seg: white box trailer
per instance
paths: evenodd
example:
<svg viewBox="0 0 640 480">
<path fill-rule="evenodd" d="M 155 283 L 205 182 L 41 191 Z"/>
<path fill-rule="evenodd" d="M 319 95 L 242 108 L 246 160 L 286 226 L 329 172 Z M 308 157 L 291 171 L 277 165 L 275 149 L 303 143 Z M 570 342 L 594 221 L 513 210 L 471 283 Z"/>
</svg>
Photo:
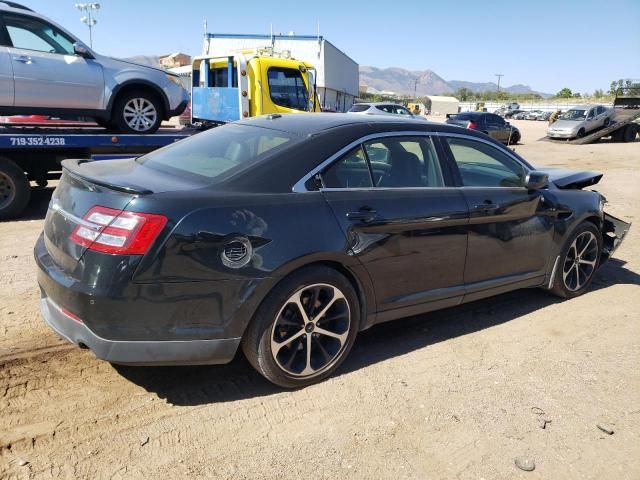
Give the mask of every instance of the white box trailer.
<svg viewBox="0 0 640 480">
<path fill-rule="evenodd" d="M 315 66 L 317 74 L 317 91 L 323 111 L 345 112 L 350 108 L 358 95 L 359 79 L 359 67 L 357 63 L 330 42 L 321 36 L 297 35 L 268 35 L 207 33 L 204 37 L 203 55 L 214 56 L 224 56 L 243 49 L 261 47 L 273 47 L 274 51 L 283 52 L 288 50 L 293 58 L 310 63 Z"/>
</svg>

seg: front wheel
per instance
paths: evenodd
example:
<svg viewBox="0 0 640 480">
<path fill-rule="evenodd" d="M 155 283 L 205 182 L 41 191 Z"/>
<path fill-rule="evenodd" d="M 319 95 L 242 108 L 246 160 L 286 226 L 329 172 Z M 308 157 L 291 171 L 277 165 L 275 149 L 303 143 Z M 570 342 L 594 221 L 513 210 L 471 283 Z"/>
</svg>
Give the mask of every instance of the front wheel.
<svg viewBox="0 0 640 480">
<path fill-rule="evenodd" d="M 584 128 L 581 128 L 577 133 L 577 138 L 582 138 L 584 137 L 586 132 Z"/>
<path fill-rule="evenodd" d="M 603 123 L 603 128 L 607 128 L 610 124 L 610 119 L 608 118 L 606 118 Z"/>
<path fill-rule="evenodd" d="M 142 91 L 132 91 L 124 94 L 117 99 L 114 106 L 113 117 L 109 123 L 115 125 L 119 131 L 126 133 L 137 133 L 144 134 L 153 133 L 158 130 L 162 121 L 161 108 L 160 102 L 155 95 Z"/>
<path fill-rule="evenodd" d="M 312 267 L 299 270 L 278 284 L 259 308 L 242 340 L 242 347 L 246 357 L 258 372 L 275 384 L 287 388 L 300 388 L 317 382 L 331 375 L 345 359 L 354 344 L 360 319 L 358 298 L 352 285 L 343 275 L 327 267 Z"/>
<path fill-rule="evenodd" d="M 583 294 L 589 288 L 599 264 L 602 247 L 602 234 L 592 222 L 584 222 L 577 227 L 567 240 L 561 252 L 559 262 L 556 268 L 554 281 L 551 292 L 563 298 L 572 298 Z"/>
</svg>

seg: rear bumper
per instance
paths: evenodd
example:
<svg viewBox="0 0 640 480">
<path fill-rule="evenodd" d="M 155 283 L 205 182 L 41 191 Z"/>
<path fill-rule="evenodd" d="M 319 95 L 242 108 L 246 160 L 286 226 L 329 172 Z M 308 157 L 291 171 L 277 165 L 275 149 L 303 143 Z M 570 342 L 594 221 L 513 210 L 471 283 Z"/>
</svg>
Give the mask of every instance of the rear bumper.
<svg viewBox="0 0 640 480">
<path fill-rule="evenodd" d="M 84 324 L 68 315 L 52 301 L 44 295 L 40 302 L 41 312 L 47 324 L 58 334 L 74 344 L 81 344 L 87 347 L 100 359 L 119 364 L 136 365 L 181 365 L 222 364 L 230 362 L 234 357 L 240 342 L 240 338 L 205 340 L 167 341 L 115 341 L 102 338 L 94 333 Z"/>
</svg>

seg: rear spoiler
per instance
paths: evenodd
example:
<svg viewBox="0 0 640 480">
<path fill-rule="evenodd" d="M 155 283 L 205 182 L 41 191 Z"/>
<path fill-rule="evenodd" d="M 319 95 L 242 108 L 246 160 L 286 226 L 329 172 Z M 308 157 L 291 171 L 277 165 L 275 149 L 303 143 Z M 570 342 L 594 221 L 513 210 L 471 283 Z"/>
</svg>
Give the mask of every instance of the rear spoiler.
<svg viewBox="0 0 640 480">
<path fill-rule="evenodd" d="M 64 172 L 78 180 L 84 183 L 89 183 L 108 188 L 108 189 L 135 195 L 146 195 L 154 192 L 146 188 L 130 184 L 114 184 L 93 176 L 89 176 L 80 171 L 81 165 L 89 161 L 85 159 L 66 159 L 61 162 Z"/>
</svg>

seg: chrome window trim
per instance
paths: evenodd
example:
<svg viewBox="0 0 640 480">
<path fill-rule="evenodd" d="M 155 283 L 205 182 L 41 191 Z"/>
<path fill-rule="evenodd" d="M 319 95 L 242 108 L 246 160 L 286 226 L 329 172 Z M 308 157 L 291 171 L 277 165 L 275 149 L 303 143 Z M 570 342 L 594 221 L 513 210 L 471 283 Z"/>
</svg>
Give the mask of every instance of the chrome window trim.
<svg viewBox="0 0 640 480">
<path fill-rule="evenodd" d="M 297 193 L 311 193 L 305 186 L 306 182 L 314 176 L 319 173 L 350 150 L 363 143 L 374 139 L 381 138 L 411 136 L 434 137 L 452 137 L 465 139 L 484 143 L 507 155 L 523 167 L 527 174 L 532 171 L 529 167 L 507 150 L 506 152 L 499 150 L 493 142 L 480 138 L 464 134 L 446 132 L 428 131 L 418 131 L 408 130 L 404 131 L 381 132 L 364 136 L 350 143 L 326 159 L 295 183 L 292 188 L 292 192 Z M 319 191 L 327 191 L 382 190 L 431 190 L 441 188 L 525 188 L 523 187 L 452 187 L 445 186 L 441 187 L 397 187 L 393 188 L 385 187 L 336 188 L 320 188 Z"/>
</svg>

